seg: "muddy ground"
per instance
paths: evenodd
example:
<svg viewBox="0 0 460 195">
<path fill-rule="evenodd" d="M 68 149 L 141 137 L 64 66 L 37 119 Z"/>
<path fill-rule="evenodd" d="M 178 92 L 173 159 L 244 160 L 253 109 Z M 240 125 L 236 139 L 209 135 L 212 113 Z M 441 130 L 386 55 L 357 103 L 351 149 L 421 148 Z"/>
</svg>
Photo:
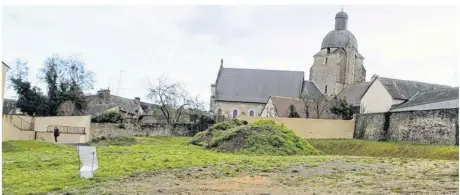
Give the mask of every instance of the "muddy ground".
<svg viewBox="0 0 460 195">
<path fill-rule="evenodd" d="M 223 171 L 222 167 L 227 167 L 231 165 L 223 164 L 165 171 L 141 173 L 122 180 L 105 182 L 98 187 L 70 193 L 83 194 L 156 194 L 199 195 L 203 194 L 210 195 L 244 195 L 248 194 L 265 195 L 285 195 L 296 194 L 300 195 L 313 194 L 319 195 L 326 194 L 422 194 L 438 194 L 442 195 L 453 194 L 458 194 L 458 161 L 447 161 L 414 159 L 343 157 L 337 157 L 321 162 L 293 164 L 286 168 L 253 171 L 237 170 L 235 174 Z"/>
</svg>

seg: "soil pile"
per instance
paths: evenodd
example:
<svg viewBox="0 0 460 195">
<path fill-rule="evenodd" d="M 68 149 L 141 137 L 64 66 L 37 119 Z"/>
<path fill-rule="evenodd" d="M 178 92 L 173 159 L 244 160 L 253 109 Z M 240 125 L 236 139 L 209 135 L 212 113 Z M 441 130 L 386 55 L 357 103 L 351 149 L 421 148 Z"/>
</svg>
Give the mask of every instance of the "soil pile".
<svg viewBox="0 0 460 195">
<path fill-rule="evenodd" d="M 284 125 L 278 124 L 271 120 L 259 120 L 249 124 L 245 121 L 234 119 L 233 120 L 215 124 L 206 130 L 195 135 L 195 136 L 190 142 L 190 144 L 201 146 L 205 148 L 222 152 L 227 152 L 247 154 L 270 155 L 316 155 L 320 153 L 305 140 L 301 138 Z"/>
</svg>

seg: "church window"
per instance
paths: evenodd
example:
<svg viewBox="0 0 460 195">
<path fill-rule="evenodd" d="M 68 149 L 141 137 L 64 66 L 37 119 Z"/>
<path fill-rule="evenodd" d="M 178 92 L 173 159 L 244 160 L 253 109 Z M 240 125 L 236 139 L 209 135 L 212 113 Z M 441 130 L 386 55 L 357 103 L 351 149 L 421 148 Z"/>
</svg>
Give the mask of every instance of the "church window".
<svg viewBox="0 0 460 195">
<path fill-rule="evenodd" d="M 327 84 L 325 87 L 325 93 L 327 93 Z"/>
<path fill-rule="evenodd" d="M 328 61 L 328 57 L 325 58 L 325 62 L 327 65 Z"/>
<path fill-rule="evenodd" d="M 218 115 L 221 115 L 222 114 L 222 110 L 219 108 L 217 112 Z"/>
<path fill-rule="evenodd" d="M 330 48 L 327 48 L 327 54 L 330 54 Z"/>
<path fill-rule="evenodd" d="M 252 109 L 249 113 L 249 116 L 254 116 L 254 111 Z"/>
<path fill-rule="evenodd" d="M 233 112 L 233 118 L 236 118 L 238 114 L 238 110 L 234 109 Z"/>
</svg>

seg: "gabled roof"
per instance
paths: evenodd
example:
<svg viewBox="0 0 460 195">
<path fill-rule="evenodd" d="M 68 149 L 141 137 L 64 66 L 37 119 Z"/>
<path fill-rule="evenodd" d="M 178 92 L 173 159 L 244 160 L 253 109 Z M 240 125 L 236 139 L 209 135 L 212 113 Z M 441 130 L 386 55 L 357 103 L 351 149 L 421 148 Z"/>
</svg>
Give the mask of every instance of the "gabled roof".
<svg viewBox="0 0 460 195">
<path fill-rule="evenodd" d="M 408 100 L 418 92 L 428 91 L 431 90 L 440 89 L 451 88 L 448 86 L 435 84 L 425 83 L 414 81 L 403 80 L 381 77 L 376 76 L 376 79 L 380 79 L 379 80 L 384 86 L 391 96 L 395 99 L 397 99 Z"/>
<path fill-rule="evenodd" d="M 131 99 L 120 97 L 121 96 L 110 95 L 108 102 L 102 102 L 102 99 L 97 96 L 99 95 L 87 95 L 89 96 L 85 96 L 85 98 L 88 104 L 88 112 L 92 114 L 93 116 L 93 112 L 99 111 L 102 109 L 108 109 L 112 108 L 116 106 L 120 106 L 120 109 L 125 112 L 137 115 L 139 114 L 139 109 L 143 109 L 143 113 L 148 113 L 151 108 L 148 108 L 154 105 L 152 104 L 141 102 L 139 106 L 134 100 L 135 99 Z"/>
<path fill-rule="evenodd" d="M 305 105 L 302 99 L 290 97 L 272 96 L 270 97 L 277 113 L 278 117 L 289 117 L 289 107 L 291 104 L 295 107 L 297 112 L 301 118 L 305 118 L 306 114 L 304 109 L 304 105 Z"/>
<path fill-rule="evenodd" d="M 9 70 L 10 68 L 6 63 L 2 61 L 2 65 L 8 68 Z"/>
<path fill-rule="evenodd" d="M 453 87 L 455 88 L 440 89 L 422 92 L 420 92 L 415 95 L 408 101 L 402 104 L 396 106 L 391 109 L 396 109 L 414 106 L 432 103 L 451 100 L 459 99 L 459 87 Z"/>
<path fill-rule="evenodd" d="M 304 81 L 303 87 L 302 90 L 302 94 L 307 94 L 311 97 L 325 97 L 323 93 L 320 91 L 315 83 L 311 81 Z"/>
<path fill-rule="evenodd" d="M 255 69 L 222 68 L 217 80 L 216 101 L 223 101 L 246 102 L 261 103 L 265 103 L 270 96 L 279 96 L 298 97 L 301 92 L 304 79 L 304 71 L 298 71 L 269 70 Z"/>
<path fill-rule="evenodd" d="M 362 82 L 364 83 L 355 84 L 351 84 L 346 86 L 337 96 L 339 98 L 345 98 L 348 104 L 355 106 L 359 106 L 361 101 L 361 99 L 364 93 L 368 88 L 370 86 L 370 82 Z"/>
</svg>

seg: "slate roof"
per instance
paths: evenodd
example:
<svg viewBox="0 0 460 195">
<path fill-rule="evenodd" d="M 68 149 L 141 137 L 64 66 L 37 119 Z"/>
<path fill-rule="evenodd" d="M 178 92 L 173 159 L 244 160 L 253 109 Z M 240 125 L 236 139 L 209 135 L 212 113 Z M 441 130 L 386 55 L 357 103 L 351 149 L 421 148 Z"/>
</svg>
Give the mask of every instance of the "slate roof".
<svg viewBox="0 0 460 195">
<path fill-rule="evenodd" d="M 220 101 L 247 102 L 258 103 L 266 103 L 268 98 L 271 96 L 277 96 L 298 97 L 301 92 L 304 79 L 304 71 L 265 70 L 255 69 L 222 68 L 216 82 L 216 95 L 215 100 Z"/>
<path fill-rule="evenodd" d="M 414 81 L 403 80 L 381 77 L 377 77 L 385 87 L 390 94 L 394 99 L 397 99 L 408 100 L 418 92 L 440 89 L 451 88 L 448 86 L 435 84 L 425 83 Z"/>
<path fill-rule="evenodd" d="M 112 108 L 116 106 L 120 106 L 120 109 L 126 112 L 133 114 L 138 115 L 138 110 L 142 108 L 144 113 L 147 114 L 150 112 L 151 108 L 155 104 L 144 103 L 146 102 L 141 102 L 141 106 L 137 105 L 134 99 L 130 99 L 121 97 L 120 96 L 110 95 L 108 102 L 103 102 L 103 100 L 97 95 L 89 95 L 85 97 L 85 98 L 88 104 L 87 112 L 93 116 L 97 115 L 98 112 L 102 112 L 106 110 L 103 109 L 108 109 Z"/>
<path fill-rule="evenodd" d="M 303 85 L 302 94 L 307 94 L 313 96 L 320 96 L 325 97 L 323 93 L 320 91 L 315 83 L 311 81 L 304 81 Z"/>
<path fill-rule="evenodd" d="M 366 82 L 362 83 L 356 84 L 351 84 L 345 87 L 337 96 L 340 98 L 345 98 L 348 104 L 355 106 L 360 106 L 360 102 L 362 97 L 364 93 L 368 88 L 370 86 L 370 82 Z"/>
<path fill-rule="evenodd" d="M 272 95 L 271 99 L 277 113 L 278 117 L 289 117 L 289 107 L 291 104 L 295 106 L 296 110 L 301 118 L 305 118 L 306 116 L 305 110 L 304 107 L 305 105 L 302 99 L 289 97 L 273 96 Z"/>
<path fill-rule="evenodd" d="M 459 99 L 459 87 L 452 87 L 454 88 L 440 89 L 422 92 L 420 92 L 415 95 L 408 101 L 402 104 L 396 106 L 391 109 L 396 109 L 414 106 L 432 103 L 451 100 Z"/>
</svg>

